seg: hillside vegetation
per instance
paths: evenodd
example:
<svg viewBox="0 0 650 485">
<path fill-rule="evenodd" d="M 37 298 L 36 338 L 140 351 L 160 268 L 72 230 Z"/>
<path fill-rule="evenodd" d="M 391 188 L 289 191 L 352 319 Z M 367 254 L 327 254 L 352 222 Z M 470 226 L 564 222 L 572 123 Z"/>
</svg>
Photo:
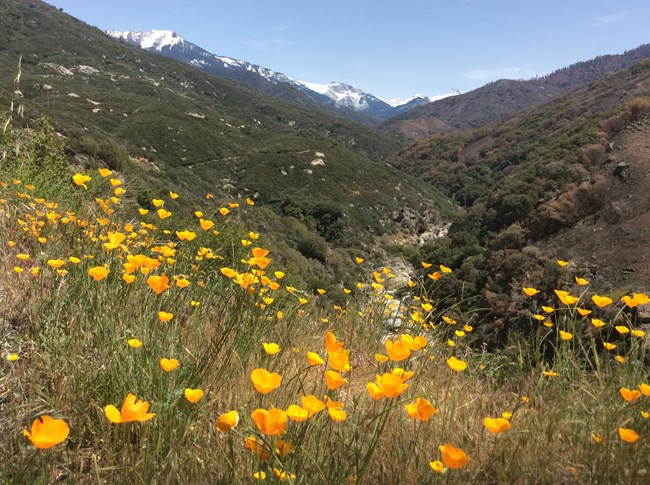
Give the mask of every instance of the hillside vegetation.
<svg viewBox="0 0 650 485">
<path fill-rule="evenodd" d="M 433 242 L 413 255 L 413 260 L 442 258 L 459 267 L 463 280 L 472 283 L 464 288 L 465 295 L 477 295 L 474 304 L 490 309 L 495 328 L 504 332 L 525 324 L 525 316 L 510 312 L 507 295 L 516 293 L 530 279 L 537 279 L 558 253 L 579 263 L 578 272 L 600 274 L 597 284 L 604 290 L 624 292 L 629 287 L 649 284 L 644 250 L 635 238 L 621 238 L 614 244 L 593 234 L 581 233 L 590 241 L 559 237 L 548 244 L 549 238 L 598 219 L 613 232 L 621 231 L 627 219 L 615 216 L 622 200 L 633 196 L 638 203 L 626 213 L 635 217 L 648 213 L 646 164 L 642 147 L 637 147 L 634 158 L 628 157 L 617 136 L 625 136 L 626 130 L 642 129 L 650 109 L 650 63 L 645 61 L 538 108 L 530 110 L 507 121 L 462 134 L 435 135 L 409 148 L 399 159 L 396 165 L 446 190 L 467 211 L 454 220 L 447 238 Z M 617 165 L 624 160 L 629 161 L 633 175 L 625 180 L 617 171 Z M 619 253 L 627 253 L 625 279 L 621 278 Z M 634 229 L 642 238 L 648 228 L 642 224 Z M 549 275 L 546 290 L 551 291 L 557 280 Z"/>
<path fill-rule="evenodd" d="M 632 292 L 614 300 L 574 278 L 572 265 L 562 262 L 556 292 L 525 286 L 511 303 L 528 315 L 531 331 L 527 339 L 515 340 L 503 352 L 491 353 L 480 342 L 481 323 L 474 311 L 462 312 L 447 300 L 447 284 L 460 285 L 456 267 L 445 261 L 427 262 L 436 285 L 424 293 L 424 281 L 411 280 L 399 300 L 391 290 L 392 268 L 374 269 L 359 257 L 356 262 L 358 280 L 335 305 L 324 290 L 312 294 L 268 251 L 267 240 L 241 224 L 235 214 L 262 210 L 241 198 L 217 208 L 207 204 L 189 219 L 168 211 L 176 193 L 150 201 L 157 210 L 132 207 L 125 199 L 123 174 L 107 169 L 66 173 L 64 151 L 51 130 L 19 130 L 7 125 L 0 139 L 4 169 L 0 175 L 0 314 L 2 359 L 0 363 L 0 480 L 4 483 L 253 483 L 259 480 L 274 483 L 524 483 L 537 482 L 642 483 L 647 479 L 650 429 L 650 385 L 647 380 L 648 339 L 638 320 L 638 310 L 650 301 L 646 294 Z"/>
<path fill-rule="evenodd" d="M 37 126 L 35 121 L 44 115 L 64 141 L 69 161 L 77 168 L 107 167 L 124 173 L 128 199 L 148 207 L 149 201 L 171 190 L 182 195 L 171 208 L 189 215 L 207 194 L 212 194 L 215 205 L 235 197 L 249 197 L 269 210 L 265 217 L 252 223 L 260 230 L 273 226 L 276 240 L 286 246 L 285 255 L 306 268 L 310 278 L 334 281 L 339 278 L 325 262 L 338 261 L 342 267 L 350 257 L 345 248 L 354 248 L 369 256 L 374 250 L 377 237 L 402 230 L 391 215 L 404 208 L 442 223 L 456 212 L 456 208 L 432 187 L 385 164 L 386 159 L 401 147 L 398 141 L 359 124 L 294 107 L 229 80 L 214 77 L 182 63 L 127 46 L 41 2 L 11 1 L 0 5 L 0 103 L 5 107 L 22 108 L 22 116 L 13 115 L 15 126 Z"/>
</svg>

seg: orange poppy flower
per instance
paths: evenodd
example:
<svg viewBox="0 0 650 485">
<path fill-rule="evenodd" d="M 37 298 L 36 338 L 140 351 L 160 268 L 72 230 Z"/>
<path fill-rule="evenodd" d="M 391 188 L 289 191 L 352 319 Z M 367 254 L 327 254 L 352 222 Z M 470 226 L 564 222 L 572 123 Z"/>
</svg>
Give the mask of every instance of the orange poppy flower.
<svg viewBox="0 0 650 485">
<path fill-rule="evenodd" d="M 470 459 L 463 450 L 459 449 L 448 443 L 440 446 L 440 450 L 442 455 L 443 462 L 448 468 L 457 469 L 461 468 L 467 464 L 470 460 Z"/>
<path fill-rule="evenodd" d="M 342 377 L 338 372 L 331 370 L 324 373 L 325 377 L 326 383 L 329 389 L 333 390 L 337 389 L 342 386 L 347 382 L 347 379 Z"/>
<path fill-rule="evenodd" d="M 227 432 L 236 427 L 239 421 L 239 416 L 238 411 L 234 410 L 229 412 L 222 414 L 218 417 L 216 424 L 217 430 L 220 432 Z"/>
<path fill-rule="evenodd" d="M 400 395 L 403 391 L 407 389 L 409 385 L 404 383 L 401 377 L 392 373 L 386 373 L 381 376 L 377 378 L 377 385 L 383 395 L 388 398 L 394 398 Z"/>
<path fill-rule="evenodd" d="M 287 415 L 282 409 L 272 408 L 269 410 L 258 408 L 253 411 L 252 418 L 260 432 L 267 435 L 281 435 L 285 433 L 288 419 Z"/>
<path fill-rule="evenodd" d="M 122 423 L 134 421 L 146 421 L 151 419 L 157 415 L 154 413 L 148 413 L 149 403 L 137 399 L 135 395 L 129 393 L 125 398 L 120 412 L 114 405 L 107 405 L 104 409 L 106 417 L 113 423 Z"/>
<path fill-rule="evenodd" d="M 385 346 L 386 352 L 389 358 L 393 361 L 401 361 L 407 359 L 410 355 L 410 351 L 408 344 L 402 340 L 394 341 L 390 340 L 386 340 Z"/>
<path fill-rule="evenodd" d="M 422 421 L 426 421 L 432 417 L 438 410 L 426 399 L 418 397 L 415 402 L 410 404 L 406 405 L 406 409 L 407 413 L 411 418 Z"/>
<path fill-rule="evenodd" d="M 159 294 L 168 289 L 172 287 L 169 284 L 169 278 L 165 275 L 154 275 L 147 278 L 147 283 L 156 294 Z"/>
<path fill-rule="evenodd" d="M 23 435 L 28 438 L 37 449 L 48 449 L 62 442 L 68 437 L 70 429 L 67 423 L 61 419 L 55 419 L 48 415 L 44 415 L 35 419 L 32 424 L 31 431 L 23 430 Z"/>
</svg>

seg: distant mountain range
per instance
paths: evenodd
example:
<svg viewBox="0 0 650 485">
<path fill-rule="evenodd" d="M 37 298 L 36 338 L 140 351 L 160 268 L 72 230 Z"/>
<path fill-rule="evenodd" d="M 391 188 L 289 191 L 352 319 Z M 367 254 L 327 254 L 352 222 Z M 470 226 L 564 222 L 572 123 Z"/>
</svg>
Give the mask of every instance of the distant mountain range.
<svg viewBox="0 0 650 485">
<path fill-rule="evenodd" d="M 274 70 L 244 61 L 214 54 L 184 39 L 175 32 L 168 30 L 153 30 L 149 32 L 125 32 L 109 30 L 107 34 L 128 44 L 188 63 L 209 73 L 243 82 L 272 95 L 280 92 L 283 99 L 292 96 L 286 90 L 278 91 L 277 85 L 286 84 L 295 90 L 294 95 L 300 102 L 300 92 L 324 105 L 335 108 L 343 112 L 362 113 L 373 118 L 385 120 L 406 112 L 412 109 L 446 97 L 462 94 L 459 90 L 453 89 L 445 94 L 435 96 L 415 95 L 405 100 L 397 98 L 386 101 L 356 87 L 342 82 L 333 82 L 321 84 L 297 80 Z"/>
<path fill-rule="evenodd" d="M 387 121 L 384 127 L 387 131 L 400 133 L 408 138 L 419 139 L 435 133 L 453 132 L 477 128 L 486 124 L 505 119 L 514 114 L 545 103 L 595 81 L 606 75 L 629 67 L 650 57 L 650 44 L 645 44 L 618 55 L 603 55 L 587 61 L 579 62 L 567 67 L 559 69 L 547 75 L 527 80 L 517 80 L 503 79 L 492 82 L 460 96 L 449 97 L 436 102 L 417 107 Z"/>
</svg>

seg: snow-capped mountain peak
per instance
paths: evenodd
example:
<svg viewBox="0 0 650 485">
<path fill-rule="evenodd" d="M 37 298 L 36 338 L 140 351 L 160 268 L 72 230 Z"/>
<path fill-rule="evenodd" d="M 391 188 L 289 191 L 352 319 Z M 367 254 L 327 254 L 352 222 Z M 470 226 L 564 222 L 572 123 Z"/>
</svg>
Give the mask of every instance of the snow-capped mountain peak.
<svg viewBox="0 0 650 485">
<path fill-rule="evenodd" d="M 155 50 L 160 52 L 165 47 L 171 48 L 176 45 L 185 43 L 185 40 L 174 31 L 170 30 L 153 30 L 149 32 L 142 32 L 138 31 L 132 32 L 128 31 L 122 32 L 114 30 L 108 30 L 107 33 L 110 36 L 128 43 L 135 44 L 146 50 Z"/>
<path fill-rule="evenodd" d="M 403 106 L 416 100 L 422 100 L 422 104 L 429 103 L 443 99 L 449 97 L 458 95 L 463 94 L 461 90 L 453 88 L 447 93 L 438 95 L 428 96 L 420 94 L 415 95 L 405 99 L 399 98 L 394 98 L 390 100 L 386 101 L 390 106 L 395 107 Z"/>
<path fill-rule="evenodd" d="M 457 89 L 443 95 L 431 96 L 416 95 L 404 100 L 396 98 L 387 102 L 363 90 L 349 84 L 338 82 L 323 84 L 296 80 L 279 72 L 244 61 L 211 53 L 192 43 L 185 40 L 172 30 L 153 30 L 149 32 L 108 30 L 107 35 L 131 45 L 188 63 L 198 68 L 215 75 L 238 80 L 252 85 L 257 88 L 283 83 L 287 83 L 319 102 L 331 106 L 363 113 L 381 119 L 386 119 L 416 107 L 452 95 L 461 94 Z"/>
<path fill-rule="evenodd" d="M 335 106 L 340 107 L 352 108 L 357 111 L 362 111 L 367 110 L 371 102 L 382 102 L 380 99 L 360 89 L 348 84 L 339 82 L 331 82 L 327 84 L 321 84 L 302 81 L 294 81 L 300 86 L 327 97 L 332 100 Z"/>
</svg>

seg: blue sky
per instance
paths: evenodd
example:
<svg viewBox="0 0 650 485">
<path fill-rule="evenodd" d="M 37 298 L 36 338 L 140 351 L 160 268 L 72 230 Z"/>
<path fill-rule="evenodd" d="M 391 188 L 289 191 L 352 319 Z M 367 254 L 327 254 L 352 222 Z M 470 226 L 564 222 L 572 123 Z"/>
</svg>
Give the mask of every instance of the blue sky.
<svg viewBox="0 0 650 485">
<path fill-rule="evenodd" d="M 465 92 L 500 78 L 520 79 L 549 73 L 556 69 L 601 55 L 620 53 L 650 41 L 650 1 L 640 0 L 319 0 L 48 0 L 51 4 L 87 23 L 103 29 L 130 30 L 169 29 L 211 52 L 255 63 L 284 73 L 296 79 L 319 83 L 334 81 L 347 82 L 385 99 L 410 96 L 416 93 L 435 95 L 457 88 Z"/>
</svg>

